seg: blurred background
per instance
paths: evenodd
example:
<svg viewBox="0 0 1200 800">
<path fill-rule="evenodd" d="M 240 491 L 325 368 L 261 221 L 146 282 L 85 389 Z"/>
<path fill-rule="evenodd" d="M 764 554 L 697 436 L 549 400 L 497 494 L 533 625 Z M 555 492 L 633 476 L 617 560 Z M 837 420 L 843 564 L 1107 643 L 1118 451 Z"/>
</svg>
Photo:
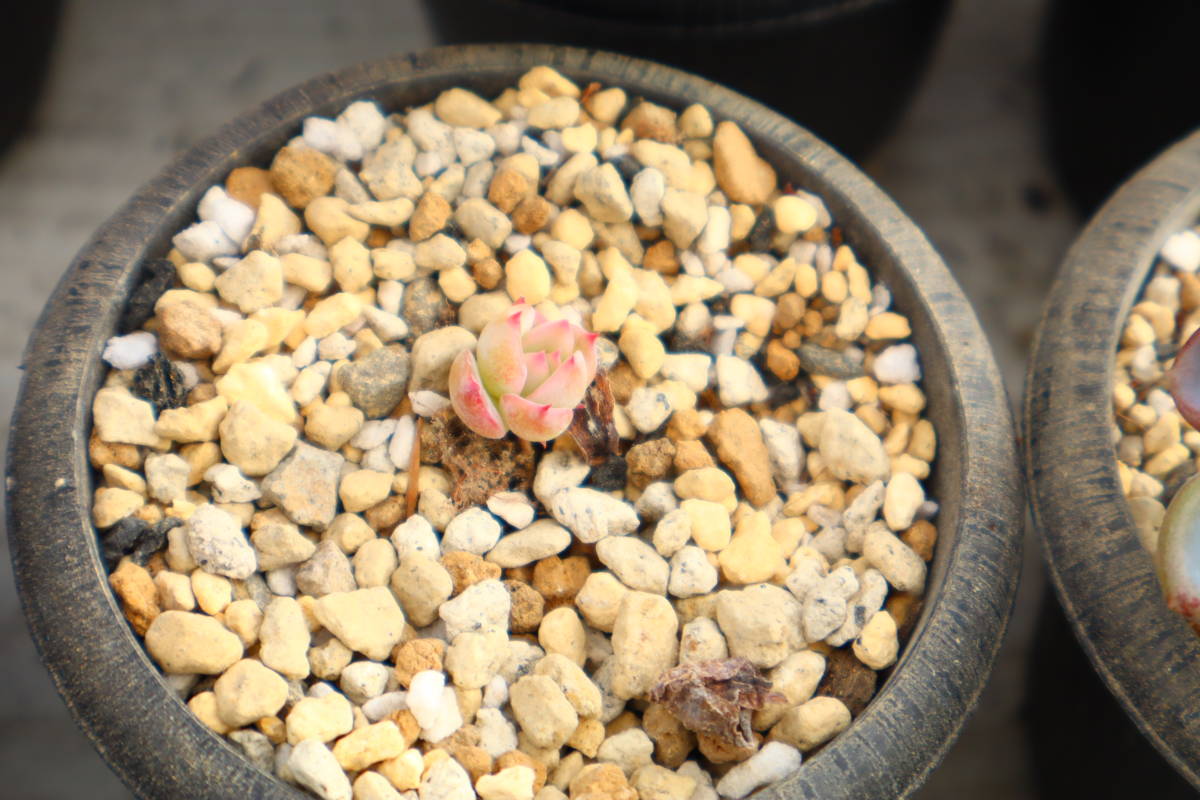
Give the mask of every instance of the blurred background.
<svg viewBox="0 0 1200 800">
<path fill-rule="evenodd" d="M 1072 0 L 745 0 L 733 11 L 722 1 L 539 0 L 356 0 L 352 2 L 189 0 L 65 2 L 9 8 L 0 52 L 6 105 L 0 113 L 0 241 L 0 447 L 18 389 L 21 351 L 42 305 L 72 257 L 98 225 L 171 158 L 236 115 L 302 79 L 354 63 L 453 40 L 552 40 L 624 50 L 684 66 L 747 92 L 808 125 L 855 159 L 926 232 L 960 281 L 984 323 L 1014 401 L 1019 399 L 1027 350 L 1054 270 L 1089 211 L 1132 169 L 1195 124 L 1192 34 L 1200 13 L 1193 2 L 1146 2 L 1128 14 L 1107 14 L 1096 4 Z M 1129 726 L 1093 677 L 1046 591 L 1038 543 L 1027 536 L 1024 577 L 1009 635 L 981 705 L 940 767 L 917 796 L 923 800 L 1075 796 L 1114 797 L 1131 787 L 1173 797 L 1186 791 Z M 130 797 L 75 728 L 29 641 L 8 567 L 0 567 L 0 778 L 6 798 Z M 1102 768 L 1107 748 L 1133 773 L 1127 786 Z M 0 536 L 0 559 L 7 561 L 7 541 Z"/>
</svg>

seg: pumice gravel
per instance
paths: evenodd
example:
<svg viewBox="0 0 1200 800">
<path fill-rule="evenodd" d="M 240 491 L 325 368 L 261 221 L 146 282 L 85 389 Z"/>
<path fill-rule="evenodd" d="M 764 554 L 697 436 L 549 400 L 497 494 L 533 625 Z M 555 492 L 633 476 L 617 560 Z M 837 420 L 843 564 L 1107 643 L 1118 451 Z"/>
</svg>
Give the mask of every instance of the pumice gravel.
<svg viewBox="0 0 1200 800">
<path fill-rule="evenodd" d="M 397 114 L 361 100 L 333 119 L 311 117 L 265 168 L 240 167 L 202 196 L 196 222 L 177 233 L 166 259 L 150 262 L 103 357 L 112 368 L 93 402 L 94 521 L 123 612 L 169 684 L 200 720 L 262 769 L 326 799 L 501 800 L 739 798 L 790 773 L 864 709 L 916 619 L 935 542 L 937 504 L 922 487 L 937 451 L 908 322 L 848 245 L 820 198 L 783 184 L 734 120 L 715 120 L 701 104 L 674 110 L 595 84 L 582 88 L 549 67 L 536 67 L 491 101 L 459 87 Z M 586 405 L 596 424 L 590 440 L 564 434 L 543 447 L 514 439 L 484 439 L 464 429 L 449 406 L 447 376 L 452 360 L 518 301 L 595 333 L 600 376 Z"/>
</svg>

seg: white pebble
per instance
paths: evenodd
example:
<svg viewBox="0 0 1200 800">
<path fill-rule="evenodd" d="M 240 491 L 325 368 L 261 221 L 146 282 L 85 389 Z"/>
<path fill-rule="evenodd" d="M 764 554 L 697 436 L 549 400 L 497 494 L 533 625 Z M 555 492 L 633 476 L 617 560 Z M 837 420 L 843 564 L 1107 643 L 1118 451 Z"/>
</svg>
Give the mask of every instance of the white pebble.
<svg viewBox="0 0 1200 800">
<path fill-rule="evenodd" d="M 404 289 L 404 284 L 397 281 L 389 280 L 379 282 L 376 294 L 376 299 L 380 309 L 390 314 L 399 314 L 402 304 Z"/>
<path fill-rule="evenodd" d="M 238 255 L 240 247 L 222 229 L 218 223 L 212 220 L 195 223 L 173 237 L 172 243 L 188 261 L 208 262 L 215 257 Z"/>
<path fill-rule="evenodd" d="M 673 410 L 669 395 L 655 387 L 642 386 L 635 389 L 632 393 L 629 401 L 625 408 L 631 422 L 637 430 L 643 433 L 649 433 L 658 429 L 670 416 Z"/>
<path fill-rule="evenodd" d="M 427 177 L 435 174 L 441 170 L 445 165 L 441 155 L 435 152 L 421 152 L 416 157 L 413 165 L 413 169 L 417 176 L 421 178 Z"/>
<path fill-rule="evenodd" d="M 449 398 L 430 390 L 422 390 L 414 392 L 410 392 L 409 397 L 413 411 L 419 416 L 428 418 L 434 416 L 450 406 Z"/>
<path fill-rule="evenodd" d="M 292 365 L 301 370 L 310 365 L 316 360 L 317 350 L 317 339 L 310 336 L 305 338 L 297 348 L 292 352 Z"/>
<path fill-rule="evenodd" d="M 352 792 L 349 779 L 330 749 L 318 739 L 307 739 L 295 745 L 286 761 L 288 771 L 297 783 L 309 790 L 324 800 L 351 800 Z"/>
<path fill-rule="evenodd" d="M 516 529 L 526 528 L 532 521 L 535 515 L 534 509 L 528 497 L 520 492 L 508 491 L 506 492 L 498 492 L 489 497 L 486 504 L 489 510 L 494 514 Z"/>
<path fill-rule="evenodd" d="M 383 720 L 393 713 L 407 708 L 407 693 L 403 691 L 393 691 L 384 693 L 370 699 L 362 705 L 363 713 L 371 723 Z"/>
<path fill-rule="evenodd" d="M 351 131 L 357 139 L 363 151 L 369 151 L 379 146 L 382 142 L 385 135 L 387 125 L 386 120 L 379 108 L 373 101 L 358 101 L 348 106 L 337 118 L 338 123 Z"/>
<path fill-rule="evenodd" d="M 393 419 L 367 420 L 350 441 L 351 445 L 363 450 L 369 450 L 385 443 L 396 428 L 397 420 Z"/>
<path fill-rule="evenodd" d="M 409 469 L 415 434 L 415 419 L 413 415 L 405 415 L 396 420 L 395 428 L 389 443 L 388 456 L 396 469 L 405 470 Z"/>
<path fill-rule="evenodd" d="M 769 392 L 761 376 L 753 365 L 746 360 L 729 355 L 722 355 L 717 358 L 716 367 L 719 399 L 726 408 L 747 404 L 766 401 L 769 396 Z"/>
<path fill-rule="evenodd" d="M 508 685 L 503 676 L 496 674 L 484 688 L 482 699 L 482 704 L 483 708 L 500 709 L 508 702 Z"/>
<path fill-rule="evenodd" d="M 233 241 L 239 243 L 244 241 L 249 234 L 254 224 L 256 215 L 254 210 L 249 206 L 229 196 L 221 186 L 212 186 L 203 196 L 198 207 L 198 215 L 201 220 L 216 222 L 224 233 Z"/>
<path fill-rule="evenodd" d="M 740 800 L 756 788 L 782 779 L 800 767 L 802 760 L 801 753 L 793 747 L 780 741 L 771 741 L 764 745 L 762 749 L 745 761 L 735 766 L 724 775 L 716 785 L 717 792 L 723 797 L 733 800 Z"/>
<path fill-rule="evenodd" d="M 1194 230 L 1185 230 L 1168 237 L 1159 254 L 1161 258 L 1179 270 L 1190 272 L 1195 272 L 1200 266 L 1200 236 Z"/>
<path fill-rule="evenodd" d="M 294 597 L 297 593 L 295 578 L 297 569 L 296 565 L 269 570 L 265 573 L 267 586 L 273 595 L 287 597 Z"/>
<path fill-rule="evenodd" d="M 445 686 L 445 674 L 437 670 L 424 670 L 415 674 L 411 679 L 406 700 L 407 705 L 419 725 L 423 728 L 428 728 L 436 723 L 441 712 L 442 691 Z"/>
<path fill-rule="evenodd" d="M 440 557 L 440 544 L 434 529 L 427 519 L 419 514 L 413 514 L 404 521 L 396 526 L 391 535 L 391 541 L 397 552 L 397 558 L 402 563 L 406 557 L 415 553 L 419 553 L 435 560 Z"/>
<path fill-rule="evenodd" d="M 478 555 L 482 555 L 492 549 L 500 539 L 501 525 L 491 514 L 477 507 L 471 507 L 455 516 L 446 527 L 442 539 L 442 552 L 466 551 Z"/>
<path fill-rule="evenodd" d="M 715 253 L 724 253 L 730 244 L 732 219 L 728 209 L 720 206 L 708 206 L 707 217 L 707 223 L 694 244 L 696 250 L 702 254 Z"/>
<path fill-rule="evenodd" d="M 853 407 L 853 401 L 844 381 L 830 381 L 821 391 L 818 401 L 818 408 L 823 411 L 839 409 L 847 411 Z"/>
<path fill-rule="evenodd" d="M 120 370 L 136 369 L 147 364 L 158 350 L 157 338 L 154 334 L 146 331 L 138 331 L 127 335 L 113 337 L 108 340 L 103 352 L 102 358 L 114 368 Z"/>
<path fill-rule="evenodd" d="M 874 363 L 875 376 L 878 382 L 888 384 L 915 383 L 921 379 L 921 373 L 916 348 L 911 344 L 905 343 L 887 347 L 876 356 Z"/>
<path fill-rule="evenodd" d="M 356 161 L 362 158 L 363 152 L 362 146 L 354 132 L 349 128 L 329 119 L 317 117 L 307 117 L 303 125 L 303 141 L 314 149 L 343 161 Z"/>
</svg>

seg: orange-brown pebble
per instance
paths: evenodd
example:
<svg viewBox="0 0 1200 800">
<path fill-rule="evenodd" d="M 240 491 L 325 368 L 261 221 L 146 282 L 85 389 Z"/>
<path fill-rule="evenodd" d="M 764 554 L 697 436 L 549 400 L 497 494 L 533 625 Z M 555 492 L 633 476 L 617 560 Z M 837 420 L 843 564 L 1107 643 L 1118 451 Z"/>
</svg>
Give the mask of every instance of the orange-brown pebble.
<svg viewBox="0 0 1200 800">
<path fill-rule="evenodd" d="M 279 745 L 286 741 L 286 725 L 278 716 L 270 716 L 261 718 L 255 723 L 255 727 L 275 745 Z"/>
<path fill-rule="evenodd" d="M 108 443 L 101 440 L 97 431 L 93 429 L 89 441 L 89 460 L 94 469 L 101 469 L 108 464 L 113 464 L 130 469 L 137 469 L 141 467 L 143 458 L 141 450 L 135 445 L 119 443 Z"/>
<path fill-rule="evenodd" d="M 927 520 L 918 520 L 908 529 L 900 534 L 899 538 L 912 549 L 926 562 L 932 559 L 934 547 L 937 539 L 937 531 L 935 526 Z"/>
<path fill-rule="evenodd" d="M 270 173 L 266 170 L 254 167 L 238 167 L 231 171 L 225 182 L 225 190 L 231 197 L 257 210 L 262 193 L 274 191 Z"/>
<path fill-rule="evenodd" d="M 799 324 L 806 309 L 806 300 L 796 292 L 790 292 L 782 295 L 777 299 L 775 313 L 772 323 L 774 331 L 781 332 L 789 330 Z"/>
<path fill-rule="evenodd" d="M 657 762 L 674 770 L 682 764 L 696 744 L 696 736 L 684 727 L 662 704 L 650 704 L 643 713 L 642 723 L 646 732 L 655 743 L 655 755 Z"/>
<path fill-rule="evenodd" d="M 464 551 L 452 551 L 442 556 L 440 563 L 449 573 L 453 581 L 455 596 L 470 586 L 487 579 L 499 579 L 501 572 L 499 565 L 486 561 L 478 555 Z"/>
<path fill-rule="evenodd" d="M 651 483 L 665 476 L 670 470 L 676 454 L 676 445 L 669 438 L 659 438 L 634 445 L 626 455 L 628 480 L 635 488 L 643 489 Z"/>
<path fill-rule="evenodd" d="M 509 168 L 504 168 L 499 170 L 493 178 L 489 187 L 488 198 L 489 202 L 497 208 L 507 214 L 512 212 L 517 205 L 530 189 L 528 180 L 517 170 Z"/>
<path fill-rule="evenodd" d="M 442 229 L 448 220 L 452 212 L 450 204 L 441 194 L 433 191 L 426 191 L 420 199 L 408 223 L 408 232 L 410 240 L 419 242 L 429 238 Z"/>
<path fill-rule="evenodd" d="M 401 709 L 390 714 L 387 718 L 396 724 L 400 731 L 406 747 L 412 747 L 417 740 L 420 734 L 420 726 L 409 709 Z"/>
<path fill-rule="evenodd" d="M 524 582 L 516 580 L 506 580 L 502 583 L 509 591 L 511 600 L 510 621 L 510 630 L 514 633 L 535 633 L 544 615 L 545 602 L 541 594 Z"/>
<path fill-rule="evenodd" d="M 546 765 L 519 750 L 511 750 L 498 757 L 495 762 L 495 770 L 498 771 L 511 767 L 525 766 L 533 770 L 535 774 L 534 785 L 533 789 L 535 794 L 545 785 L 547 778 L 547 769 Z"/>
<path fill-rule="evenodd" d="M 367 247 L 372 249 L 386 246 L 390 242 L 393 237 L 389 231 L 378 227 L 373 227 L 368 234 L 365 244 Z"/>
<path fill-rule="evenodd" d="M 541 196 L 532 194 L 525 197 L 512 212 L 512 220 L 515 230 L 522 234 L 530 235 L 542 229 L 548 222 L 553 206 Z"/>
<path fill-rule="evenodd" d="M 787 347 L 778 339 L 773 339 L 768 342 L 766 350 L 766 366 L 774 375 L 782 381 L 791 381 L 798 375 L 800 368 L 800 360 L 796 353 Z"/>
<path fill-rule="evenodd" d="M 363 516 L 368 525 L 374 530 L 378 532 L 389 530 L 400 522 L 406 509 L 406 497 L 394 494 L 363 512 Z"/>
<path fill-rule="evenodd" d="M 580 556 L 571 556 L 565 559 L 554 556 L 539 561 L 535 564 L 532 586 L 544 599 L 546 612 L 562 606 L 571 605 L 590 573 L 590 566 L 587 558 Z"/>
<path fill-rule="evenodd" d="M 477 745 L 460 745 L 452 748 L 446 748 L 453 758 L 467 771 L 473 784 L 481 777 L 492 772 L 493 768 L 493 759 L 487 751 Z"/>
<path fill-rule="evenodd" d="M 638 794 L 629 783 L 620 767 L 613 763 L 609 762 L 586 765 L 569 783 L 569 795 L 572 800 L 581 800 L 585 797 L 589 800 L 637 800 Z"/>
<path fill-rule="evenodd" d="M 715 764 L 733 763 L 743 761 L 756 753 L 762 738 L 759 734 L 753 734 L 756 741 L 753 747 L 739 747 L 720 738 L 714 737 L 702 733 L 697 735 L 697 742 L 699 750 L 704 757 Z"/>
<path fill-rule="evenodd" d="M 118 567 L 109 577 L 110 586 L 122 601 L 122 609 L 126 618 L 137 634 L 144 636 L 149 626 L 161 612 L 158 602 L 158 592 L 149 571 L 128 559 L 123 559 Z"/>
<path fill-rule="evenodd" d="M 291 207 L 303 209 L 313 200 L 329 193 L 333 187 L 337 166 L 333 160 L 317 150 L 307 147 L 286 146 L 277 152 L 270 167 L 270 178 L 275 189 Z"/>
<path fill-rule="evenodd" d="M 397 647 L 394 652 L 395 674 L 397 681 L 407 689 L 414 674 L 425 670 L 442 670 L 445 643 L 439 639 L 425 638 L 412 640 Z"/>
<path fill-rule="evenodd" d="M 509 568 L 504 571 L 504 578 L 507 580 L 519 581 L 529 585 L 532 581 L 533 577 L 533 565 L 522 565 L 524 566 Z"/>
<path fill-rule="evenodd" d="M 476 262 L 471 270 L 474 278 L 481 288 L 488 290 L 494 289 L 503 277 L 503 269 L 495 258 L 488 257 Z"/>
<path fill-rule="evenodd" d="M 632 130 L 637 139 L 651 139 L 673 145 L 679 138 L 679 132 L 676 123 L 676 112 L 648 101 L 643 101 L 633 108 L 624 118 L 621 123 L 621 130 Z"/>
<path fill-rule="evenodd" d="M 638 716 L 631 711 L 626 710 L 605 725 L 605 731 L 606 737 L 611 737 L 630 729 L 641 726 L 641 722 Z"/>
<path fill-rule="evenodd" d="M 895 621 L 901 642 L 915 623 L 917 615 L 921 609 L 922 596 L 910 593 L 892 592 L 886 602 L 886 609 Z"/>
<path fill-rule="evenodd" d="M 608 377 L 610 388 L 617 403 L 624 404 L 628 403 L 633 391 L 645 382 L 638 377 L 626 361 L 622 360 L 609 372 Z"/>
<path fill-rule="evenodd" d="M 668 437 L 677 442 L 702 438 L 708 429 L 698 409 L 681 409 L 673 414 L 668 424 L 667 431 Z"/>
<path fill-rule="evenodd" d="M 712 456 L 702 443 L 695 439 L 677 441 L 674 462 L 676 472 L 681 473 L 694 469 L 698 469 L 715 466 L 715 462 Z"/>
<path fill-rule="evenodd" d="M 666 275 L 674 275 L 678 273 L 680 266 L 674 245 L 668 239 L 663 239 L 646 249 L 643 260 L 643 267 Z"/>
</svg>

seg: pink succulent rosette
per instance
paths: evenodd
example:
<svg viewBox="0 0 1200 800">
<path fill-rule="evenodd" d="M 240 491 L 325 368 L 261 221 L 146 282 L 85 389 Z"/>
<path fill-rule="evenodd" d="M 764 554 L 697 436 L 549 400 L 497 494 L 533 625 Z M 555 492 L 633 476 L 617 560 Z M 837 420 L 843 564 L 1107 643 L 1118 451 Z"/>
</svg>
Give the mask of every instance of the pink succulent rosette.
<svg viewBox="0 0 1200 800">
<path fill-rule="evenodd" d="M 565 320 L 550 321 L 526 303 L 518 302 L 502 317 L 488 324 L 481 332 L 474 351 L 465 350 L 456 357 L 449 371 L 449 389 L 452 406 L 462 420 L 472 431 L 489 438 L 500 438 L 510 431 L 527 441 L 544 442 L 553 439 L 566 430 L 596 373 L 597 365 L 594 342 L 597 336 Z"/>
</svg>

